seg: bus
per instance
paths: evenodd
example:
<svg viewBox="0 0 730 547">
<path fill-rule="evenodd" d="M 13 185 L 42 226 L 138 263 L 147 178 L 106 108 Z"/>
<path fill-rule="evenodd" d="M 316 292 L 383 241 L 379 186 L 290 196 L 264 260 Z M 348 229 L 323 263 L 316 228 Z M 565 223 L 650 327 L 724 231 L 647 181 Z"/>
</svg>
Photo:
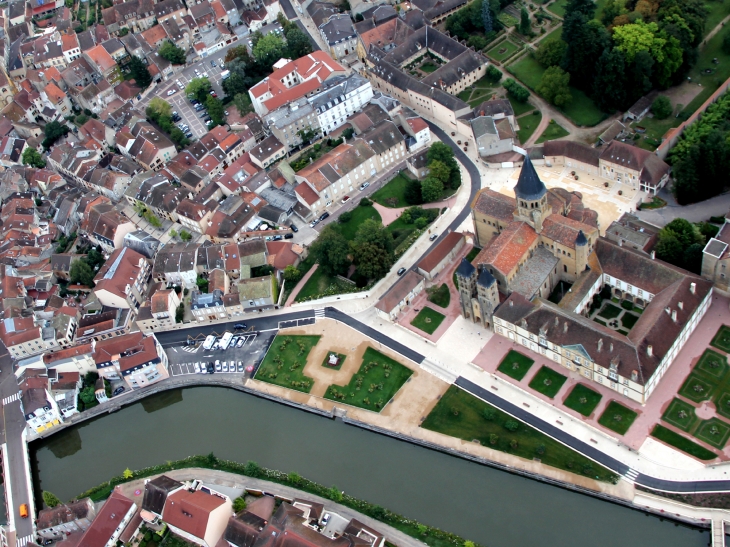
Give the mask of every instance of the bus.
<svg viewBox="0 0 730 547">
<path fill-rule="evenodd" d="M 224 350 L 228 349 L 228 347 L 233 337 L 233 334 L 229 332 L 226 332 L 221 338 L 219 345 L 220 349 Z"/>
<path fill-rule="evenodd" d="M 211 335 L 207 336 L 203 344 L 203 347 L 206 351 L 211 349 L 214 343 L 215 343 L 216 338 L 214 335 Z"/>
</svg>

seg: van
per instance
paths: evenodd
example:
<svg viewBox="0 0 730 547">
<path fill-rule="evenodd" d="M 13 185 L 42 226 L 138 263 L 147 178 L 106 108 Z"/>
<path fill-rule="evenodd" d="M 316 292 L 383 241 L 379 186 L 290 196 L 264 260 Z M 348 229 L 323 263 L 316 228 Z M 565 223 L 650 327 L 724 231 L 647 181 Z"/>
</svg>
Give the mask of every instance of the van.
<svg viewBox="0 0 730 547">
<path fill-rule="evenodd" d="M 23 518 L 28 518 L 29 514 L 28 509 L 28 504 L 24 503 L 20 505 L 19 510 L 20 516 Z"/>
</svg>

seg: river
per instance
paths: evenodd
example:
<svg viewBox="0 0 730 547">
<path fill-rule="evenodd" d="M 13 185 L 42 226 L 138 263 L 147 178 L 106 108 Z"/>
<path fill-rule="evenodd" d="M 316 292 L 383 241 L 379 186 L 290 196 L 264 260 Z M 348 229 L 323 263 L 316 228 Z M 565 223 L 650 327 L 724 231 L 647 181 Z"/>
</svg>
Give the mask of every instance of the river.
<svg viewBox="0 0 730 547">
<path fill-rule="evenodd" d="M 253 460 L 266 467 L 297 473 L 326 485 L 335 485 L 351 494 L 423 522 L 454 532 L 488 547 L 538 546 L 543 547 L 624 547 L 631 545 L 646 547 L 706 547 L 710 534 L 623 507 L 363 430 L 226 388 L 199 387 L 160 393 L 110 415 L 98 418 L 31 444 L 31 460 L 40 488 L 53 492 L 62 499 L 69 499 L 127 469 L 136 469 L 192 455 L 214 452 L 217 456 L 242 462 Z"/>
</svg>

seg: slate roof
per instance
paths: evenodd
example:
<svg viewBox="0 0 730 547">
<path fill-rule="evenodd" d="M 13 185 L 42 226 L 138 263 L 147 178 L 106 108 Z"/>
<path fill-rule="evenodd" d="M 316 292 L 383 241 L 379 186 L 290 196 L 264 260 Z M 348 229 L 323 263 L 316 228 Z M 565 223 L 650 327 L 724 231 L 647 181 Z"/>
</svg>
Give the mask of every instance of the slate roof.
<svg viewBox="0 0 730 547">
<path fill-rule="evenodd" d="M 522 199 L 530 201 L 539 199 L 544 196 L 547 190 L 544 184 L 540 179 L 528 155 L 522 166 L 517 184 L 514 189 L 517 199 Z"/>
<path fill-rule="evenodd" d="M 470 277 L 476 269 L 464 256 L 461 261 L 459 265 L 456 270 L 456 274 L 463 277 Z"/>
<path fill-rule="evenodd" d="M 386 313 L 390 313 L 424 278 L 422 275 L 412 270 L 410 270 L 397 281 L 380 299 L 374 307 Z"/>
<path fill-rule="evenodd" d="M 516 208 L 516 199 L 490 189 L 483 189 L 477 195 L 472 204 L 472 209 L 478 212 L 498 219 L 506 223 L 513 221 L 513 214 Z"/>
</svg>

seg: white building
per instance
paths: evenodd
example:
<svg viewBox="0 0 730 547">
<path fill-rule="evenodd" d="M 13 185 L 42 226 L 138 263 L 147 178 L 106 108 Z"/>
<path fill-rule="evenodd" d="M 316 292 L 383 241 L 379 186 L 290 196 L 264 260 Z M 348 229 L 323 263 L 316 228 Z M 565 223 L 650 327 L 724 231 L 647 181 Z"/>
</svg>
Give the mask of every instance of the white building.
<svg viewBox="0 0 730 547">
<path fill-rule="evenodd" d="M 371 82 L 356 74 L 346 77 L 335 77 L 322 84 L 322 92 L 309 98 L 310 103 L 317 114 L 319 126 L 325 135 L 343 125 L 349 116 L 358 111 L 368 104 L 373 95 Z"/>
</svg>

